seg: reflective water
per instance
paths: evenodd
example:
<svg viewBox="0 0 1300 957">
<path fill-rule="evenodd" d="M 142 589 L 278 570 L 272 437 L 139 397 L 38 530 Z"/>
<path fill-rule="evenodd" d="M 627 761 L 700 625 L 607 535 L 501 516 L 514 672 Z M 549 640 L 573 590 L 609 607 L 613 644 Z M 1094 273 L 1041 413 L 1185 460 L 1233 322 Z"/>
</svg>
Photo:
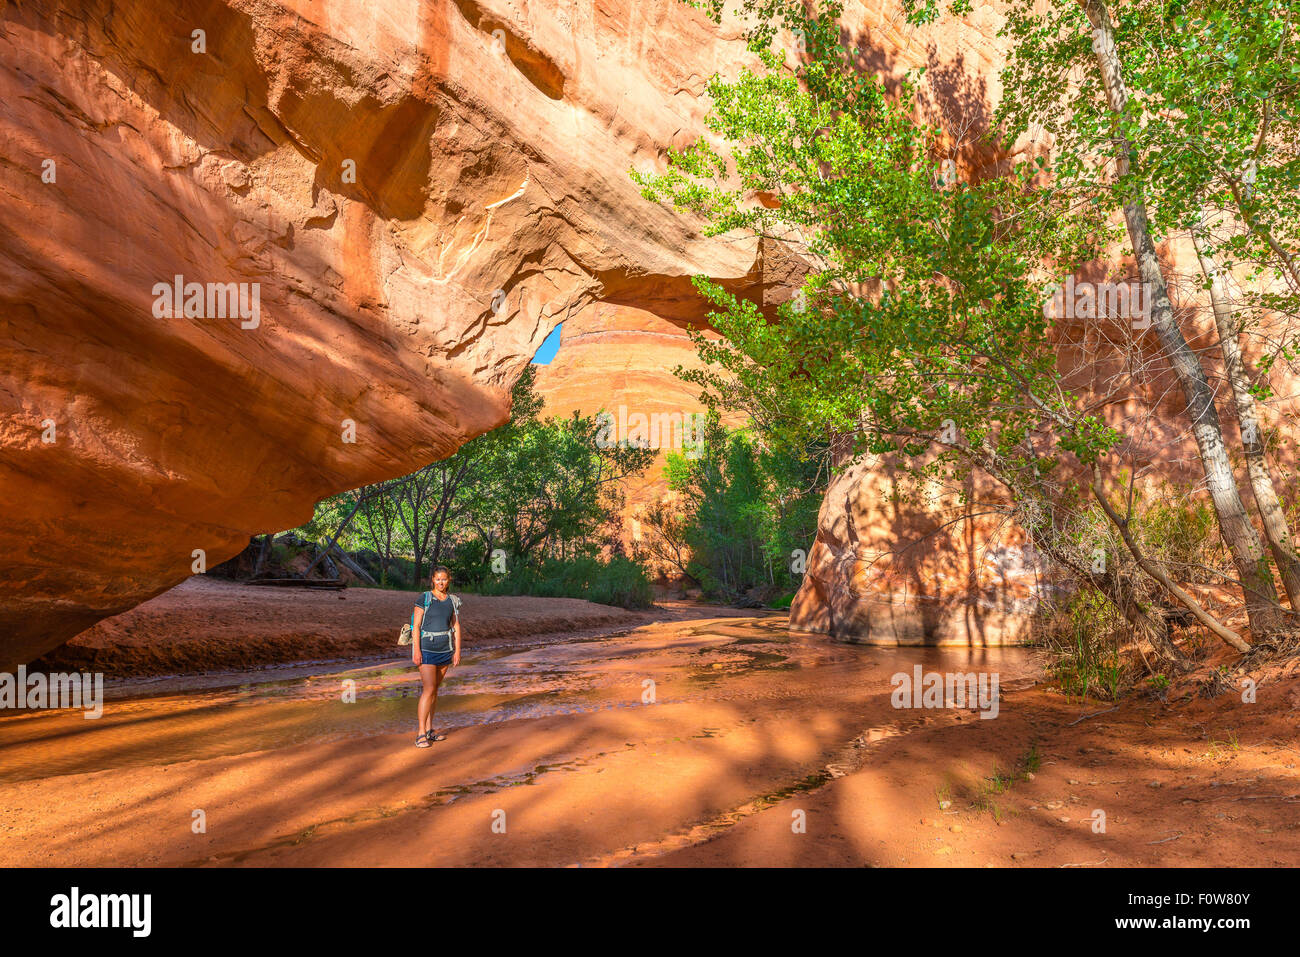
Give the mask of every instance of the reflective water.
<svg viewBox="0 0 1300 957">
<path fill-rule="evenodd" d="M 309 741 L 414 730 L 420 682 L 408 660 L 318 662 L 257 671 L 141 680 L 106 680 L 103 716 L 89 721 L 76 709 L 0 714 L 0 783 L 112 768 L 159 765 L 271 749 L 290 748 Z M 849 682 L 878 694 L 893 673 L 919 662 L 936 671 L 999 668 L 1006 681 L 1032 672 L 1026 652 L 1018 649 L 888 649 L 834 644 L 819 636 L 788 635 L 783 618 L 739 618 L 656 624 L 594 638 L 538 640 L 476 652 L 469 648 L 461 667 L 451 671 L 439 697 L 436 726 L 450 728 L 472 724 L 588 712 L 604 708 L 637 707 L 657 688 L 646 685 L 646 674 L 659 675 L 659 692 L 675 701 L 753 695 L 744 682 L 727 682 L 727 678 L 764 672 L 808 675 L 807 669 L 817 669 L 817 681 Z"/>
</svg>

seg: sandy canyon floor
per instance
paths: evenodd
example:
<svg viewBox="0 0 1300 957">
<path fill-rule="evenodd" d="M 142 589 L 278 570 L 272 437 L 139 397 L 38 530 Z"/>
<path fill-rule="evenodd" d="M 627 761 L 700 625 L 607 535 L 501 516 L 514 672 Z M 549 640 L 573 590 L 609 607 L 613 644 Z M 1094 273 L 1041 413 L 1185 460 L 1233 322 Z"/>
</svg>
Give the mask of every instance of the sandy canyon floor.
<svg viewBox="0 0 1300 957">
<path fill-rule="evenodd" d="M 500 631 L 473 643 L 444 686 L 436 724 L 449 736 L 428 750 L 412 747 L 418 680 L 408 661 L 391 655 L 199 674 L 109 679 L 103 717 L 90 721 L 74 710 L 11 714 L 0 719 L 0 866 L 16 865 L 652 865 L 1009 866 L 1300 865 L 1300 752 L 1295 733 L 1300 707 L 1300 675 L 1293 670 L 1260 685 L 1257 705 L 1243 705 L 1234 694 L 1183 699 L 1132 698 L 1114 711 L 1102 702 L 1070 700 L 1045 685 L 1035 653 L 1022 649 L 891 649 L 833 644 L 818 636 L 790 635 L 783 615 L 715 617 L 725 610 L 677 608 L 671 620 L 520 637 Z M 967 709 L 895 709 L 890 678 L 917 665 L 934 672 L 997 672 L 1003 695 L 996 720 Z"/>
</svg>

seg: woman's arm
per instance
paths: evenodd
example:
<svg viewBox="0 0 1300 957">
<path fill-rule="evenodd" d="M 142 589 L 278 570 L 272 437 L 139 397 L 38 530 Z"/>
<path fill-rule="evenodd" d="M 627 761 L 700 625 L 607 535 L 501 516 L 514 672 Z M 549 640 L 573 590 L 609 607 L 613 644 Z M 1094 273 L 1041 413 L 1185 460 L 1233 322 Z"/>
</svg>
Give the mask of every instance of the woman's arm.
<svg viewBox="0 0 1300 957">
<path fill-rule="evenodd" d="M 420 647 L 420 640 L 421 628 L 424 612 L 423 606 L 415 606 L 413 616 L 413 624 L 412 628 L 413 646 L 412 657 L 414 662 L 418 664 L 421 656 Z"/>
<path fill-rule="evenodd" d="M 461 627 L 458 613 L 455 613 L 452 621 L 452 626 L 455 641 L 452 665 L 457 667 L 460 663 L 461 645 Z"/>
</svg>

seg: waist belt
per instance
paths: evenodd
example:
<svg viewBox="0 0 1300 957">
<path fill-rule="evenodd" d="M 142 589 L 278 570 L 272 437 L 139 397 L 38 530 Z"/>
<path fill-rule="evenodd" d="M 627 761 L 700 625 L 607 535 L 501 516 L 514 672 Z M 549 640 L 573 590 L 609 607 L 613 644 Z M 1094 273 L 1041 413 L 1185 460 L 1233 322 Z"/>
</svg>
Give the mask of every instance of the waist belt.
<svg viewBox="0 0 1300 957">
<path fill-rule="evenodd" d="M 449 630 L 442 631 L 422 631 L 422 635 L 442 636 L 446 635 L 450 635 L 453 633 Z"/>
</svg>

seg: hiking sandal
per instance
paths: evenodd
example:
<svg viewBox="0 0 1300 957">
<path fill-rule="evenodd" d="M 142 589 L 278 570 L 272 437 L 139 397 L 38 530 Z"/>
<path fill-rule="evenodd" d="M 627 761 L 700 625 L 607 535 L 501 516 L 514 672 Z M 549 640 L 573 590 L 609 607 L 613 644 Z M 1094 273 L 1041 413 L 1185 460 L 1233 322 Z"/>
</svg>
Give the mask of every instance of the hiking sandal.
<svg viewBox="0 0 1300 957">
<path fill-rule="evenodd" d="M 420 748 L 427 748 L 431 746 L 428 737 L 430 732 L 418 734 L 415 743 L 415 747 Z"/>
<path fill-rule="evenodd" d="M 427 740 L 433 742 L 441 741 L 446 739 L 446 734 L 442 733 L 436 733 L 432 730 L 427 733 Z"/>
</svg>

